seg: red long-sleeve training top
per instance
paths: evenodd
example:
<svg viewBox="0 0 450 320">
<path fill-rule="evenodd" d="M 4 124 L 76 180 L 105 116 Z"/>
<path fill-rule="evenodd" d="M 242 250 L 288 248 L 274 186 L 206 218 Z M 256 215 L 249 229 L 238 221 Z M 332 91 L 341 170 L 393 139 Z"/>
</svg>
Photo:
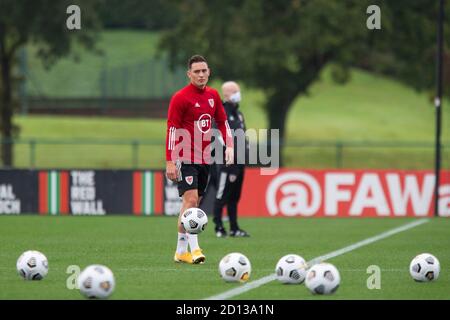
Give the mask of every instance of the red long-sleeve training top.
<svg viewBox="0 0 450 320">
<path fill-rule="evenodd" d="M 203 89 L 198 88 L 191 83 L 174 94 L 170 102 L 168 111 L 166 145 L 166 161 L 173 161 L 177 160 L 199 164 L 207 164 L 210 158 L 210 150 L 207 149 L 211 142 L 211 120 L 214 119 L 222 135 L 227 146 L 233 146 L 233 141 L 231 131 L 227 121 L 227 117 L 219 95 L 217 91 L 207 86 Z"/>
</svg>

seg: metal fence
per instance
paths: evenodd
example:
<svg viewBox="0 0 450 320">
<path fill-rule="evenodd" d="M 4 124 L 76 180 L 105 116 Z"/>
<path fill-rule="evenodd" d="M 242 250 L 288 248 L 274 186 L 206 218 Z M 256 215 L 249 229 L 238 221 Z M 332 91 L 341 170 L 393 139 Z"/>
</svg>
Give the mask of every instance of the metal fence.
<svg viewBox="0 0 450 320">
<path fill-rule="evenodd" d="M 150 57 L 147 61 L 143 61 L 138 63 L 109 69 L 103 68 L 100 75 L 99 83 L 102 97 L 119 97 L 166 98 L 171 96 L 173 92 L 186 85 L 186 74 L 184 69 L 179 67 L 171 71 L 167 58 L 162 58 L 158 59 Z"/>
<path fill-rule="evenodd" d="M 165 167 L 165 141 L 159 140 L 125 140 L 85 139 L 17 139 L 6 143 L 13 143 L 14 168 L 118 168 L 116 169 L 161 168 Z M 430 142 L 380 141 L 290 141 L 285 143 L 282 150 L 283 154 L 283 165 L 287 167 L 296 167 L 316 169 L 323 168 L 399 169 L 432 169 L 434 165 L 434 143 Z M 442 147 L 442 168 L 450 168 L 450 143 L 444 143 Z"/>
</svg>

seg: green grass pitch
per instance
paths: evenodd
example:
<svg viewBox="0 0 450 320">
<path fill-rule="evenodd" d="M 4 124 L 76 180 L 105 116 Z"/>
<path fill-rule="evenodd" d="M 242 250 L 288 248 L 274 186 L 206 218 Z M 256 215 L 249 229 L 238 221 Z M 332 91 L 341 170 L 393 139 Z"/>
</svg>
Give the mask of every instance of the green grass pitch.
<svg viewBox="0 0 450 320">
<path fill-rule="evenodd" d="M 199 239 L 207 258 L 205 265 L 176 264 L 172 261 L 176 243 L 176 217 L 149 217 L 115 216 L 93 217 L 43 217 L 28 215 L 24 216 L 0 216 L 0 299 L 83 299 L 78 291 L 67 289 L 67 282 L 71 283 L 74 274 L 67 273 L 68 266 L 75 265 L 83 268 L 90 264 L 104 264 L 113 270 L 116 280 L 116 288 L 110 299 L 134 299 L 167 300 L 204 299 L 243 285 L 235 283 L 225 283 L 219 276 L 218 263 L 225 254 L 232 252 L 241 252 L 249 258 L 252 264 L 252 273 L 249 281 L 256 280 L 272 273 L 279 258 L 288 253 L 298 254 L 309 260 L 408 223 L 414 220 L 405 218 L 389 219 L 347 219 L 255 218 L 240 218 L 240 225 L 251 233 L 251 238 L 234 238 L 216 239 L 211 222 Z M 328 260 L 340 270 L 341 284 L 337 292 L 330 296 L 313 296 L 304 285 L 282 285 L 275 280 L 230 299 L 300 300 L 309 299 L 450 299 L 450 219 L 436 218 L 424 224 Z M 31 249 L 43 252 L 49 260 L 49 273 L 43 281 L 26 281 L 21 279 L 16 271 L 16 260 L 23 251 Z M 438 280 L 430 283 L 415 283 L 408 273 L 409 263 L 414 256 L 423 252 L 431 252 L 441 261 L 441 272 Z M 367 268 L 372 265 L 381 267 L 381 288 L 369 290 L 366 284 L 371 274 L 367 273 Z"/>
</svg>

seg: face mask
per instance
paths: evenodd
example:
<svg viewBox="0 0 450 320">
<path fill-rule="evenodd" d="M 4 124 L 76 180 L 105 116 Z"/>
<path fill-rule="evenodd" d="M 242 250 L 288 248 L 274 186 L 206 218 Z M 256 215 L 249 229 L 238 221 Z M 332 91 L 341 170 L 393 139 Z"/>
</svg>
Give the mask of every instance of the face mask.
<svg viewBox="0 0 450 320">
<path fill-rule="evenodd" d="M 238 91 L 236 92 L 230 96 L 230 101 L 236 104 L 240 102 L 241 100 L 241 96 L 240 91 Z"/>
</svg>

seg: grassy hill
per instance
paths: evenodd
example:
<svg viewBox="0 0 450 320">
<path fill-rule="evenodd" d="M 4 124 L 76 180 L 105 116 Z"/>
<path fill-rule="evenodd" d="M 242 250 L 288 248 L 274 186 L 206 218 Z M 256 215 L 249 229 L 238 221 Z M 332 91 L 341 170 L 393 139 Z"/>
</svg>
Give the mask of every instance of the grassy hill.
<svg viewBox="0 0 450 320">
<path fill-rule="evenodd" d="M 318 140 L 369 141 L 383 141 L 390 145 L 400 141 L 417 142 L 433 142 L 435 133 L 435 109 L 426 93 L 419 93 L 408 87 L 391 79 L 358 70 L 352 71 L 352 78 L 350 82 L 342 86 L 333 83 L 326 69 L 320 81 L 312 86 L 310 95 L 306 97 L 299 97 L 290 112 L 288 118 L 288 141 L 299 139 L 310 141 Z M 406 168 L 433 168 L 434 154 L 432 148 L 391 148 L 354 148 L 344 150 L 343 167 L 362 167 L 387 168 L 391 167 Z M 450 140 L 450 102 L 444 101 L 442 125 L 442 139 L 448 144 Z M 304 158 L 313 157 L 323 157 L 323 150 L 316 150 L 310 148 L 303 154 Z M 299 156 L 296 150 L 286 150 L 289 163 Z M 450 151 L 448 145 L 444 155 L 447 168 L 450 163 Z M 332 164 L 334 160 L 334 150 L 327 150 L 331 154 L 324 166 Z"/>
<path fill-rule="evenodd" d="M 325 69 L 320 78 L 312 87 L 308 96 L 299 96 L 289 113 L 287 123 L 287 143 L 331 141 L 331 146 L 285 147 L 285 165 L 309 168 L 328 168 L 338 166 L 336 142 L 345 143 L 341 153 L 340 166 L 348 168 L 412 168 L 429 169 L 433 167 L 434 109 L 426 93 L 417 93 L 412 89 L 388 78 L 357 70 L 352 70 L 351 79 L 346 85 L 336 85 L 330 78 L 329 70 Z M 111 144 L 100 143 L 93 145 L 54 144 L 36 145 L 35 162 L 38 167 L 88 167 L 129 168 L 134 162 L 130 140 L 145 140 L 146 145 L 139 149 L 136 160 L 139 167 L 163 167 L 164 161 L 165 119 L 113 119 L 94 117 L 18 116 L 14 119 L 21 127 L 20 138 L 87 140 L 91 139 L 102 140 Z M 105 52 L 103 57 L 77 50 L 82 62 L 78 64 L 71 59 L 62 59 L 48 72 L 29 54 L 29 68 L 34 80 L 38 82 L 48 96 L 77 96 L 98 95 L 98 71 L 106 61 L 108 67 L 117 67 L 140 61 L 152 56 L 157 38 L 155 34 L 141 32 L 115 31 L 104 33 L 98 47 Z M 246 118 L 248 128 L 267 128 L 267 121 L 263 108 L 265 97 L 263 91 L 242 87 L 243 100 L 241 108 Z M 443 154 L 444 167 L 450 168 L 450 102 L 446 99 L 443 110 L 443 141 L 448 145 Z M 16 146 L 15 158 L 18 166 L 28 167 L 31 157 L 29 144 Z M 393 147 L 347 147 L 346 142 L 380 141 L 395 145 Z M 395 146 L 402 141 L 413 143 L 428 143 L 430 147 L 415 148 Z M 210 85 L 219 89 L 221 83 L 214 78 Z"/>
<path fill-rule="evenodd" d="M 58 61 L 47 70 L 35 54 L 37 49 L 33 44 L 28 45 L 26 52 L 27 61 L 26 66 L 28 78 L 26 84 L 26 91 L 28 95 L 42 97 L 99 97 L 103 96 L 114 97 L 167 97 L 185 82 L 185 71 L 181 68 L 168 72 L 169 66 L 165 55 L 156 55 L 156 48 L 158 37 L 156 33 L 140 31 L 115 30 L 102 32 L 95 51 L 89 51 L 76 45 L 72 54 L 68 57 Z"/>
<path fill-rule="evenodd" d="M 108 70 L 119 67 L 136 64 L 149 59 L 153 57 L 155 53 L 155 48 L 158 36 L 154 33 L 139 31 L 106 31 L 101 33 L 100 41 L 97 43 L 98 53 L 91 52 L 76 46 L 73 53 L 70 57 L 58 60 L 49 70 L 45 69 L 42 63 L 35 55 L 36 49 L 32 44 L 27 47 L 27 59 L 29 78 L 27 85 L 28 94 L 41 96 L 64 97 L 80 97 L 101 96 L 100 80 L 102 67 Z"/>
</svg>

